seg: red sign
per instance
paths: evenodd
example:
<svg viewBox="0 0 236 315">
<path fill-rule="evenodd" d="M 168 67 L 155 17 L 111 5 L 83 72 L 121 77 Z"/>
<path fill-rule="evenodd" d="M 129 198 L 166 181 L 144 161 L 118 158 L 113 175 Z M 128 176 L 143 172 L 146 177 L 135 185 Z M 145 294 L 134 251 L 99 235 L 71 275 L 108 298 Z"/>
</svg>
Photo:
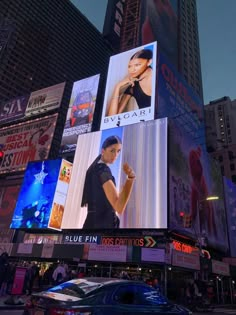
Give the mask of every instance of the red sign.
<svg viewBox="0 0 236 315">
<path fill-rule="evenodd" d="M 188 254 L 195 252 L 199 250 L 197 248 L 181 242 L 177 241 L 174 240 L 172 243 L 173 244 L 173 248 L 178 251 L 179 251 L 186 253 L 190 253 Z"/>
<path fill-rule="evenodd" d="M 16 295 L 21 295 L 23 293 L 23 289 L 27 268 L 23 267 L 17 267 L 15 273 L 13 285 L 12 289 L 11 294 Z"/>
</svg>

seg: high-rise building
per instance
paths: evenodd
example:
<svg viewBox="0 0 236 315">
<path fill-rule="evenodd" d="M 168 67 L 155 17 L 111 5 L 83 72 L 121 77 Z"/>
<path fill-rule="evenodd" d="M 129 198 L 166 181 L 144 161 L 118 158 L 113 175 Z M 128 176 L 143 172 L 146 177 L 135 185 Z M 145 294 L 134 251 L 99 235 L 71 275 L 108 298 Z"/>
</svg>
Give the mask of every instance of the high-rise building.
<svg viewBox="0 0 236 315">
<path fill-rule="evenodd" d="M 218 160 L 221 166 L 222 175 L 224 175 L 235 183 L 236 183 L 236 128 L 235 124 L 236 116 L 236 100 L 232 100 L 228 97 L 224 97 L 212 101 L 204 107 L 205 112 L 206 130 L 206 140 L 208 152 L 212 155 L 212 157 Z"/>
<path fill-rule="evenodd" d="M 196 1 L 194 0 L 189 1 L 179 0 L 158 1 L 148 0 L 116 0 L 108 2 L 107 12 L 104 27 L 104 35 L 111 43 L 117 51 L 124 51 L 153 41 L 157 41 L 161 50 L 168 58 L 171 63 L 175 65 L 177 69 L 185 78 L 188 83 L 202 99 L 203 98 L 200 55 L 198 29 Z"/>
<path fill-rule="evenodd" d="M 59 137 L 55 143 L 59 144 L 62 131 L 63 131 L 67 108 L 69 103 L 70 94 L 73 82 L 93 75 L 101 73 L 101 86 L 103 85 L 111 50 L 104 41 L 102 35 L 72 3 L 68 0 L 52 0 L 48 1 L 36 0 L 2 0 L 0 3 L 0 103 L 19 96 L 28 94 L 34 91 L 66 81 L 64 96 L 60 110 L 55 134 Z"/>
</svg>

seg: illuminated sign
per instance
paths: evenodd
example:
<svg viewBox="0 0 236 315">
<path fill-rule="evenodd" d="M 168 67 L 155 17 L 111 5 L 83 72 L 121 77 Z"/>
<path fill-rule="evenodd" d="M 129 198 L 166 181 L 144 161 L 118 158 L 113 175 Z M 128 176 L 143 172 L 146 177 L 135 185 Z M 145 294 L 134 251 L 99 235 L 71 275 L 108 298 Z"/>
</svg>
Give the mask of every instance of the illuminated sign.
<svg viewBox="0 0 236 315">
<path fill-rule="evenodd" d="M 80 244 L 87 243 L 94 243 L 99 244 L 101 239 L 101 237 L 100 236 L 92 235 L 69 235 L 67 234 L 63 236 L 63 243 L 82 243 Z"/>
<path fill-rule="evenodd" d="M 179 242 L 174 240 L 172 243 L 175 250 L 187 253 L 190 253 L 188 254 L 198 251 L 198 248 L 192 246 L 184 243 Z"/>
</svg>

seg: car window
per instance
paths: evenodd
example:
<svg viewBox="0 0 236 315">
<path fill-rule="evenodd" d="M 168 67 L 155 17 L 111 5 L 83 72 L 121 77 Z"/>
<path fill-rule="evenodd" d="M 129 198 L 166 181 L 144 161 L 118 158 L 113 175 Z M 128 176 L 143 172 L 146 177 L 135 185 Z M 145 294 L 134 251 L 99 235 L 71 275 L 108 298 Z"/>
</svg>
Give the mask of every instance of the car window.
<svg viewBox="0 0 236 315">
<path fill-rule="evenodd" d="M 132 285 L 122 285 L 124 286 L 120 286 L 115 292 L 113 296 L 114 301 L 119 304 L 135 304 L 135 287 Z"/>
<path fill-rule="evenodd" d="M 169 302 L 168 301 L 165 297 L 155 290 L 153 288 L 145 286 L 135 284 L 133 285 L 125 285 L 121 286 L 118 288 L 113 296 L 115 303 L 122 304 L 146 305 L 165 305 Z"/>
</svg>

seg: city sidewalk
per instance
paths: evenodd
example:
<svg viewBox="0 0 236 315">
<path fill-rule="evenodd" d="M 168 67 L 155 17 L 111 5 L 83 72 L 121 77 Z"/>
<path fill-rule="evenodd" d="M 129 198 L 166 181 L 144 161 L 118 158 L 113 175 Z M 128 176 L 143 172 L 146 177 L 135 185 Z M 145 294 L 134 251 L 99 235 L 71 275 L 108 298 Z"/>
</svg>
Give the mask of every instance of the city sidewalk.
<svg viewBox="0 0 236 315">
<path fill-rule="evenodd" d="M 23 310 L 26 302 L 30 297 L 31 296 L 23 295 L 7 295 L 5 296 L 1 296 L 0 299 L 0 310 L 6 310 L 10 309 Z"/>
</svg>

